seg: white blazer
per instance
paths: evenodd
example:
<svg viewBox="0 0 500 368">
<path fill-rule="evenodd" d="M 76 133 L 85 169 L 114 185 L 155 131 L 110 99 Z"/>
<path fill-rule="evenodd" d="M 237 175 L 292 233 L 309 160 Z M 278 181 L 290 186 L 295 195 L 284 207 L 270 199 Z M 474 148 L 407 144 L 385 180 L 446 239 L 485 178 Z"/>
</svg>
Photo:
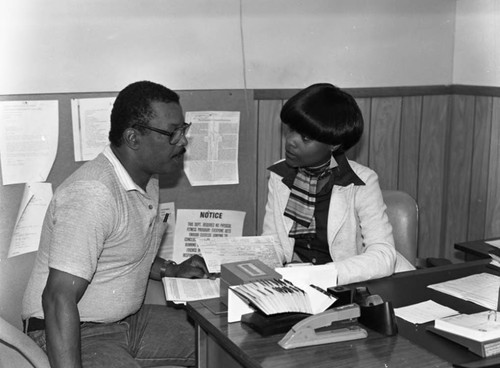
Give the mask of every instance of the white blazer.
<svg viewBox="0 0 500 368">
<path fill-rule="evenodd" d="M 386 208 L 379 185 L 377 174 L 372 170 L 353 161 L 347 161 L 355 173 L 366 185 L 358 185 L 350 184 L 346 186 L 333 185 L 328 215 L 327 236 L 330 254 L 338 272 L 337 284 L 340 285 L 388 276 L 395 272 L 405 271 L 415 269 L 403 256 L 396 252 L 391 227 L 386 212 Z M 290 238 L 288 234 L 294 221 L 283 215 L 291 191 L 282 181 L 282 177 L 271 171 L 268 185 L 269 190 L 263 225 L 263 235 L 274 235 L 278 243 L 277 251 L 283 262 L 287 263 L 294 260 L 294 238 Z"/>
</svg>

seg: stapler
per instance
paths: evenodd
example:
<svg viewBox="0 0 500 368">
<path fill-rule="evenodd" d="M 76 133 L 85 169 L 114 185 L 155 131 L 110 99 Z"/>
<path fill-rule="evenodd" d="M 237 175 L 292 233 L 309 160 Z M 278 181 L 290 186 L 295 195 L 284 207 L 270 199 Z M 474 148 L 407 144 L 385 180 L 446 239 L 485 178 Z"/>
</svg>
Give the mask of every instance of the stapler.
<svg viewBox="0 0 500 368">
<path fill-rule="evenodd" d="M 357 319 L 360 315 L 360 308 L 355 303 L 335 308 L 329 309 L 324 312 L 307 317 L 293 326 L 290 330 L 278 343 L 282 348 L 287 349 L 324 344 L 335 342 L 345 341 L 359 339 L 367 337 L 367 332 L 357 324 Z"/>
</svg>

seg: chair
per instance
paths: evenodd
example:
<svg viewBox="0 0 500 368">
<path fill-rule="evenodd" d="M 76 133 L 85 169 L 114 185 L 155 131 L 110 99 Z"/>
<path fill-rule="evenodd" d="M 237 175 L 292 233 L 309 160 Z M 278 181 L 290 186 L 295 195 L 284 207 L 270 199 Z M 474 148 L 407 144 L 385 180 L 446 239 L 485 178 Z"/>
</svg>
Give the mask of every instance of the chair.
<svg viewBox="0 0 500 368">
<path fill-rule="evenodd" d="M 45 353 L 30 337 L 25 334 L 17 327 L 11 324 L 0 316 L 0 368 L 50 368 L 49 360 Z M 146 302 L 150 304 L 166 304 L 162 283 L 157 281 L 150 281 L 148 291 Z M 156 368 L 183 368 L 173 365 L 169 365 Z"/>
<path fill-rule="evenodd" d="M 406 192 L 394 190 L 382 190 L 383 198 L 387 208 L 387 214 L 393 229 L 393 233 L 396 249 L 413 265 L 417 266 L 418 234 L 418 206 L 414 199 Z"/>
<path fill-rule="evenodd" d="M 28 336 L 21 331 L 22 326 L 20 313 L 22 298 L 30 272 L 34 262 L 35 252 L 3 260 L 0 269 L 0 313 L 0 368 L 50 368 L 48 357 L 42 349 Z M 153 304 L 162 304 L 166 305 L 166 301 L 162 283 L 158 281 L 150 281 L 146 303 Z M 156 368 L 179 368 L 178 366 L 170 365 Z"/>
<path fill-rule="evenodd" d="M 393 228 L 393 233 L 396 249 L 411 263 L 417 268 L 433 267 L 451 264 L 451 260 L 444 258 L 435 258 L 431 257 L 425 258 L 417 258 L 418 244 L 418 206 L 415 200 L 406 192 L 394 190 L 382 190 L 384 201 L 387 207 L 387 213 L 391 224 Z"/>
<path fill-rule="evenodd" d="M 50 368 L 48 357 L 42 349 L 28 336 L 16 327 L 11 324 L 1 317 L 0 318 L 0 367 L 3 368 L 11 367 L 22 368 L 26 367 L 33 368 Z"/>
</svg>

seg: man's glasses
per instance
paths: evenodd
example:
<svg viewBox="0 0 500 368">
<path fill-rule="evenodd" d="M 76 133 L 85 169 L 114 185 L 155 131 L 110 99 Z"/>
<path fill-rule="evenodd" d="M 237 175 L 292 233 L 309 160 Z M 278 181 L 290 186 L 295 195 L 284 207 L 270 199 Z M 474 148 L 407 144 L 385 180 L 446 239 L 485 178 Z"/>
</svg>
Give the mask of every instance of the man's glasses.
<svg viewBox="0 0 500 368">
<path fill-rule="evenodd" d="M 192 123 L 184 123 L 180 126 L 170 132 L 160 129 L 148 126 L 143 124 L 137 123 L 136 123 L 132 125 L 133 128 L 137 126 L 156 132 L 160 134 L 165 135 L 170 137 L 169 144 L 173 145 L 177 144 L 186 134 L 188 130 Z"/>
</svg>

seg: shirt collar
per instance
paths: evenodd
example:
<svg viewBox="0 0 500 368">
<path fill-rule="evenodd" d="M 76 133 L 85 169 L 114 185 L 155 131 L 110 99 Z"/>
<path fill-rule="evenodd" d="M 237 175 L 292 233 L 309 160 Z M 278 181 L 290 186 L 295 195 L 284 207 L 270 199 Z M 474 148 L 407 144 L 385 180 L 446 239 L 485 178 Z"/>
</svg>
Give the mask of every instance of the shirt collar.
<svg viewBox="0 0 500 368">
<path fill-rule="evenodd" d="M 358 185 L 365 185 L 365 183 L 358 177 L 349 164 L 345 154 L 339 154 L 332 157 L 332 168 L 333 166 L 332 177 L 333 180 L 332 185 L 347 186 L 351 184 Z M 297 173 L 297 169 L 288 165 L 285 160 L 283 160 L 275 164 L 267 169 L 283 177 L 282 182 L 290 188 L 293 183 Z"/>
<path fill-rule="evenodd" d="M 130 176 L 126 169 L 123 166 L 112 150 L 110 146 L 111 145 L 107 145 L 103 151 L 104 156 L 109 160 L 112 165 L 117 176 L 121 184 L 126 191 L 132 191 L 136 190 L 145 195 L 145 191 L 136 184 Z"/>
</svg>

